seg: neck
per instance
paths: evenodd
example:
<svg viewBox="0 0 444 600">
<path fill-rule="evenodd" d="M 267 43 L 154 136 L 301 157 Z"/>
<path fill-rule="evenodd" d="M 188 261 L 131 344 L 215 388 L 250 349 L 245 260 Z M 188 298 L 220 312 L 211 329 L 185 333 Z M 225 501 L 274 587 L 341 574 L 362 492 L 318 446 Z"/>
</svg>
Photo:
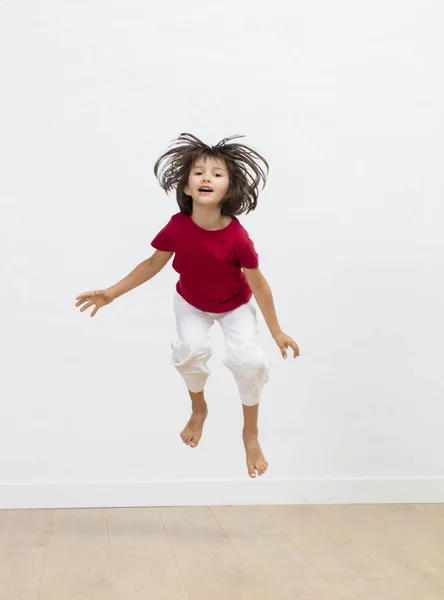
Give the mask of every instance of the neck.
<svg viewBox="0 0 444 600">
<path fill-rule="evenodd" d="M 212 230 L 216 230 L 225 227 L 230 222 L 230 218 L 222 215 L 219 207 L 203 206 L 193 202 L 193 208 L 192 219 L 197 225 L 205 229 Z"/>
</svg>

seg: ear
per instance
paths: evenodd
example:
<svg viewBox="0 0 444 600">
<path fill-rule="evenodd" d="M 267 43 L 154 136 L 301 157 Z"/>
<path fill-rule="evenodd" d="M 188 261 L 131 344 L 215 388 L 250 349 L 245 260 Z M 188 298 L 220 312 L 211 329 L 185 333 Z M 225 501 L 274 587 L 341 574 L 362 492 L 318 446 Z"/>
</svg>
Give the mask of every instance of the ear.
<svg viewBox="0 0 444 600">
<path fill-rule="evenodd" d="M 190 196 L 190 193 L 188 183 L 184 188 L 184 190 L 183 190 L 186 195 Z"/>
</svg>

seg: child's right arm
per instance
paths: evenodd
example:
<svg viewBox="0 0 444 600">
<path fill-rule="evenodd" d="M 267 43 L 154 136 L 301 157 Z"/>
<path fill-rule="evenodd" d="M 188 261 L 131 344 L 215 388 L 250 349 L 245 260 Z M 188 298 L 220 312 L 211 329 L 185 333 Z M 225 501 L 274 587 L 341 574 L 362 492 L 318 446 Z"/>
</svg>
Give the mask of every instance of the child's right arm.
<svg viewBox="0 0 444 600">
<path fill-rule="evenodd" d="M 123 279 L 111 287 L 106 289 L 87 292 L 80 294 L 77 298 L 76 306 L 88 303 L 80 309 L 82 312 L 94 304 L 95 306 L 90 316 L 94 316 L 101 307 L 110 303 L 115 299 L 149 280 L 162 270 L 171 258 L 174 252 L 156 250 L 152 256 L 141 263 L 130 273 Z"/>
</svg>

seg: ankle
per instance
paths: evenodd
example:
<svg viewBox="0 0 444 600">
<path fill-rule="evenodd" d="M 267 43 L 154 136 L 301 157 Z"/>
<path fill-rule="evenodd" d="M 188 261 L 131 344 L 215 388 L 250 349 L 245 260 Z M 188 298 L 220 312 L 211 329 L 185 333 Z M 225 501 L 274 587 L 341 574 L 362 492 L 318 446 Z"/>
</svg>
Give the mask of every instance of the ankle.
<svg viewBox="0 0 444 600">
<path fill-rule="evenodd" d="M 193 392 L 189 391 L 189 395 L 191 400 L 192 408 L 192 412 L 196 414 L 205 414 L 207 410 L 207 405 L 205 400 L 204 391 L 198 392 Z"/>
<path fill-rule="evenodd" d="M 256 427 L 251 428 L 253 427 L 246 428 L 248 427 L 244 427 L 243 430 L 243 437 L 253 438 L 257 438 L 258 436 L 258 428 Z"/>
<path fill-rule="evenodd" d="M 208 411 L 206 402 L 204 400 L 203 404 L 202 402 L 198 403 L 192 403 L 192 410 L 193 414 L 197 414 L 199 415 L 206 414 Z"/>
</svg>

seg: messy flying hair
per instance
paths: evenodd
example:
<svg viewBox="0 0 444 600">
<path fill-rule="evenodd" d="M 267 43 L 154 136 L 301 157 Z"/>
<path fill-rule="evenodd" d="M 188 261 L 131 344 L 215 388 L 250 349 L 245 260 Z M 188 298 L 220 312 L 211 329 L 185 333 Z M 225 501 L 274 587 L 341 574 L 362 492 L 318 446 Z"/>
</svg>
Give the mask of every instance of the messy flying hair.
<svg viewBox="0 0 444 600">
<path fill-rule="evenodd" d="M 184 189 L 188 182 L 189 175 L 192 167 L 200 157 L 208 157 L 225 161 L 228 169 L 229 179 L 229 187 L 227 193 L 221 203 L 221 215 L 232 216 L 251 212 L 257 207 L 258 187 L 262 180 L 264 189 L 266 182 L 266 176 L 257 159 L 264 163 L 268 174 L 269 166 L 266 160 L 255 150 L 248 146 L 238 143 L 225 143 L 234 138 L 245 137 L 241 134 L 222 139 L 216 146 L 208 146 L 192 134 L 183 133 L 171 143 L 177 145 L 164 153 L 156 162 L 154 168 L 154 175 L 159 178 L 159 183 L 166 193 L 176 187 L 176 197 L 181 213 L 192 215 L 193 201 L 191 196 L 185 194 Z M 165 164 L 160 166 L 165 159 Z"/>
</svg>

